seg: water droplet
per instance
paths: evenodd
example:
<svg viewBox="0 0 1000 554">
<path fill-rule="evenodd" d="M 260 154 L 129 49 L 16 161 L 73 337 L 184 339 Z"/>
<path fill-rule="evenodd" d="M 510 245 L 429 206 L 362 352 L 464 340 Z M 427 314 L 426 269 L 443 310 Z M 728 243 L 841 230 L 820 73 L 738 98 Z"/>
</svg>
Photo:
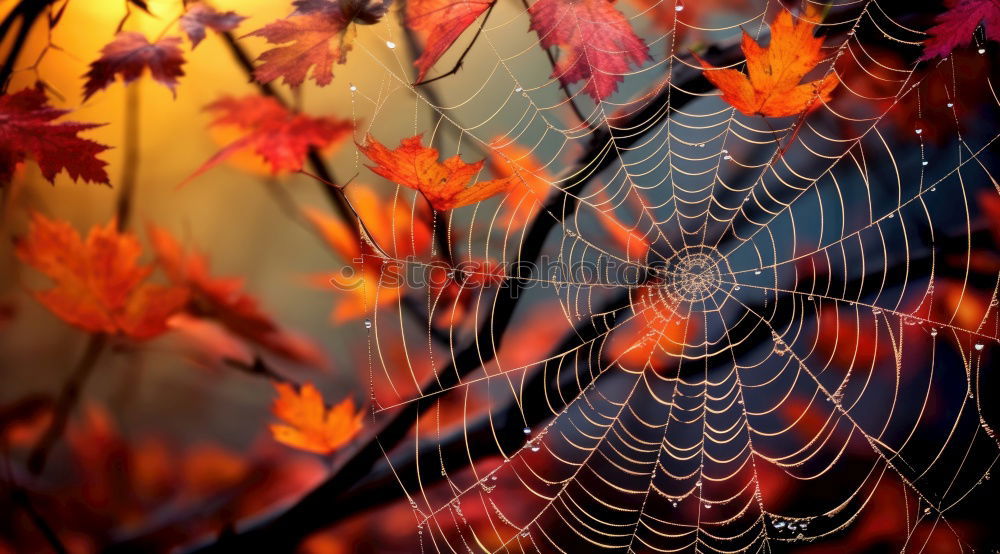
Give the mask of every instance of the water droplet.
<svg viewBox="0 0 1000 554">
<path fill-rule="evenodd" d="M 773 526 L 777 529 L 781 529 L 785 528 L 787 522 L 780 520 L 773 522 Z"/>
<path fill-rule="evenodd" d="M 535 445 L 531 447 L 531 451 L 534 452 L 538 452 L 540 449 L 540 447 L 536 445 Z"/>
<path fill-rule="evenodd" d="M 701 487 L 702 485 L 702 480 L 701 482 L 700 480 L 696 482 L 696 486 L 698 487 Z"/>
<path fill-rule="evenodd" d="M 370 319 L 365 319 L 364 321 L 364 325 L 366 329 L 370 329 L 372 327 L 372 323 Z"/>
<path fill-rule="evenodd" d="M 954 106 L 955 105 L 951 102 L 948 102 L 947 105 L 948 108 L 950 108 Z"/>
<path fill-rule="evenodd" d="M 916 130 L 915 128 L 915 133 L 918 134 L 922 134 L 922 128 L 917 128 Z"/>
<path fill-rule="evenodd" d="M 566 235 L 570 237 L 576 237 L 577 235 L 575 231 L 571 230 L 566 230 Z"/>
<path fill-rule="evenodd" d="M 357 91 L 357 87 L 352 83 L 353 84 L 350 84 L 349 89 L 352 93 L 353 92 Z"/>
<path fill-rule="evenodd" d="M 976 51 L 980 54 L 984 54 L 986 50 L 984 49 L 986 48 L 980 48 Z"/>
<path fill-rule="evenodd" d="M 515 88 L 515 92 L 519 92 L 517 93 L 523 92 L 523 88 L 519 86 Z"/>
<path fill-rule="evenodd" d="M 974 347 L 975 349 L 975 350 L 979 351 L 983 350 L 984 346 L 982 343 L 975 343 Z"/>
<path fill-rule="evenodd" d="M 814 297 L 810 295 L 811 296 L 807 296 L 807 300 L 809 301 L 813 301 L 814 299 Z"/>
<path fill-rule="evenodd" d="M 531 433 L 531 429 L 527 426 L 523 428 L 522 431 L 525 435 L 527 435 Z"/>
<path fill-rule="evenodd" d="M 800 533 L 796 535 L 796 539 L 800 539 L 800 540 L 804 538 L 804 535 L 801 533 Z"/>
<path fill-rule="evenodd" d="M 676 508 L 678 505 L 679 504 L 675 501 L 672 501 L 671 503 L 672 507 Z"/>
<path fill-rule="evenodd" d="M 386 46 L 391 49 L 393 49 L 397 46 L 396 45 L 393 41 L 388 41 L 387 39 L 386 44 Z"/>
<path fill-rule="evenodd" d="M 680 4 L 679 4 L 675 6 L 675 11 L 680 12 L 684 10 L 684 6 Z"/>
<path fill-rule="evenodd" d="M 929 162 L 925 160 L 923 161 L 922 162 L 922 166 L 927 166 Z"/>
<path fill-rule="evenodd" d="M 930 330 L 930 335 L 933 336 L 937 336 L 938 332 L 939 331 L 935 328 L 934 328 Z"/>
<path fill-rule="evenodd" d="M 520 533 L 520 536 L 526 538 L 529 536 L 529 532 L 526 530 L 525 530 Z"/>
<path fill-rule="evenodd" d="M 498 480 L 498 476 L 494 474 L 494 475 L 491 476 L 491 480 L 493 481 L 497 481 Z"/>
<path fill-rule="evenodd" d="M 706 509 L 711 509 L 712 507 L 711 503 L 706 502 L 704 505 Z"/>
<path fill-rule="evenodd" d="M 874 308 L 873 308 L 872 312 L 874 315 L 878 315 L 882 313 L 884 311 L 880 308 L 876 308 L 878 307 Z"/>
<path fill-rule="evenodd" d="M 738 285 L 737 284 L 734 288 L 734 290 L 738 290 L 737 291 L 741 289 L 742 288 Z"/>
<path fill-rule="evenodd" d="M 733 158 L 729 155 L 726 155 L 722 158 L 725 160 L 730 160 Z"/>
<path fill-rule="evenodd" d="M 754 273 L 756 275 L 760 275 L 762 273 L 761 270 L 755 270 Z"/>
<path fill-rule="evenodd" d="M 931 512 L 931 508 L 929 507 L 925 507 L 923 511 L 924 514 L 930 514 Z"/>
</svg>

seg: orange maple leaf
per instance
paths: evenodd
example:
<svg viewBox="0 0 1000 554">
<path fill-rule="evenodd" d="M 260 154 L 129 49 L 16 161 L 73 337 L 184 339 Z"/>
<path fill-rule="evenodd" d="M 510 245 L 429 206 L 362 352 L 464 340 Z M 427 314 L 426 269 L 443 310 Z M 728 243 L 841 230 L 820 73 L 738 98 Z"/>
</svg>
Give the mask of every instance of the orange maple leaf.
<svg viewBox="0 0 1000 554">
<path fill-rule="evenodd" d="M 396 304 L 404 291 L 392 276 L 392 268 L 387 268 L 385 259 L 364 241 L 360 241 L 349 223 L 312 208 L 305 208 L 304 214 L 332 251 L 349 265 L 336 272 L 311 276 L 310 281 L 321 288 L 338 290 L 338 298 L 331 316 L 333 321 L 339 323 L 369 315 L 376 309 Z M 404 199 L 384 200 L 368 189 L 352 186 L 349 193 L 351 203 L 372 238 L 381 250 L 394 258 L 401 259 L 425 252 L 431 241 L 430 229 L 423 219 L 413 217 L 412 206 Z"/>
<path fill-rule="evenodd" d="M 285 383 L 276 383 L 275 387 L 279 396 L 275 400 L 272 408 L 273 414 L 288 424 L 271 424 L 270 429 L 275 440 L 291 447 L 320 454 L 328 454 L 350 441 L 362 427 L 362 412 L 355 413 L 354 398 L 348 397 L 335 406 L 327 410 L 320 392 L 311 384 L 307 383 L 301 386 L 298 393 L 292 385 Z"/>
<path fill-rule="evenodd" d="M 470 164 L 466 163 L 457 155 L 440 162 L 438 149 L 422 146 L 422 135 L 419 134 L 402 140 L 397 149 L 391 151 L 368 134 L 365 145 L 358 145 L 361 152 L 377 165 L 368 167 L 378 175 L 402 185 L 419 191 L 436 210 L 442 211 L 473 204 L 508 190 L 515 183 L 511 177 L 478 182 L 468 186 L 470 182 L 483 167 L 484 160 Z"/>
<path fill-rule="evenodd" d="M 829 100 L 832 92 L 838 83 L 837 75 L 832 71 L 819 80 L 799 84 L 803 77 L 822 61 L 822 37 L 813 37 L 817 10 L 808 8 L 804 17 L 795 22 L 789 11 L 781 12 L 771 26 L 771 39 L 768 47 L 762 47 L 744 31 L 742 37 L 742 49 L 747 58 L 747 74 L 733 69 L 718 69 L 699 58 L 707 79 L 719 88 L 725 101 L 745 115 L 761 115 L 771 117 L 781 117 L 799 114 Z"/>
<path fill-rule="evenodd" d="M 34 292 L 34 296 L 47 308 L 66 322 L 90 332 L 120 333 L 135 339 L 150 339 L 167 331 L 167 319 L 182 308 L 188 300 L 188 291 L 182 287 L 171 287 L 144 282 L 153 270 L 151 266 L 137 264 L 142 248 L 137 238 L 129 233 L 119 233 L 113 220 L 103 227 L 93 226 L 84 242 L 73 227 L 66 222 L 50 220 L 38 213 L 33 213 L 29 234 L 16 242 L 16 254 L 22 261 L 50 277 L 56 283 L 53 288 Z"/>
</svg>

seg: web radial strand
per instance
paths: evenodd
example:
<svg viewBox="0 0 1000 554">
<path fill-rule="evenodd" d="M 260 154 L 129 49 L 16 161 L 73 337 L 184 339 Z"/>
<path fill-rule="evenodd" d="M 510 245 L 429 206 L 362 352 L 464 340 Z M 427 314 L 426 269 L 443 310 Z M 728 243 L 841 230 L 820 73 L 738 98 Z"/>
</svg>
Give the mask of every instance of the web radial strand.
<svg viewBox="0 0 1000 554">
<path fill-rule="evenodd" d="M 705 87 L 687 38 L 693 33 L 731 46 L 742 29 L 764 43 L 778 6 L 762 2 L 711 28 L 685 20 L 682 3 L 638 3 L 621 8 L 651 46 L 654 59 L 624 77 L 621 92 L 596 104 L 572 85 L 567 99 L 519 5 L 497 5 L 468 62 L 431 94 L 410 84 L 405 56 L 392 66 L 360 44 L 380 70 L 358 85 L 353 108 L 367 131 L 388 133 L 406 116 L 443 154 L 488 160 L 483 174 L 508 171 L 530 191 L 430 216 L 420 197 L 401 187 L 395 190 L 391 243 L 373 244 L 368 255 L 381 263 L 364 296 L 372 395 L 376 416 L 413 406 L 419 415 L 408 438 L 386 457 L 413 510 L 415 538 L 424 552 L 765 552 L 828 539 L 856 522 L 888 486 L 901 490 L 907 518 L 901 544 L 927 539 L 917 532 L 927 521 L 941 526 L 964 551 L 970 545 L 950 524 L 949 515 L 990 474 L 999 446 L 981 398 L 986 357 L 998 340 L 997 294 L 1000 275 L 984 206 L 998 206 L 994 85 L 983 60 L 969 54 L 916 65 L 924 34 L 880 2 L 835 1 L 821 26 L 827 58 L 810 78 L 834 72 L 840 83 L 833 100 L 799 117 L 745 117 Z M 643 21 L 661 8 L 677 14 L 665 29 Z M 830 490 L 802 504 L 796 490 Z M 405 115 L 390 106 L 413 105 Z"/>
</svg>

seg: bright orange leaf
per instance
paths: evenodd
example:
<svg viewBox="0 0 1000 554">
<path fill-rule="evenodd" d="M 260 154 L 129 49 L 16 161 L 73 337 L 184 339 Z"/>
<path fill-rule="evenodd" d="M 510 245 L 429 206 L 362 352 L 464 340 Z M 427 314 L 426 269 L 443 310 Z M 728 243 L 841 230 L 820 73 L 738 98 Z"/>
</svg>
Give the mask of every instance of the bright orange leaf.
<svg viewBox="0 0 1000 554">
<path fill-rule="evenodd" d="M 306 208 L 305 216 L 322 236 L 332 251 L 350 265 L 335 273 L 315 275 L 310 280 L 323 289 L 336 288 L 339 294 L 332 316 L 333 321 L 338 323 L 362 317 L 378 308 L 396 303 L 403 292 L 396 282 L 381 278 L 386 269 L 386 261 L 370 246 L 358 238 L 351 224 L 314 209 Z M 399 259 L 422 253 L 428 249 L 431 239 L 430 229 L 423 219 L 413 217 L 411 205 L 402 198 L 394 200 L 383 199 L 367 188 L 351 186 L 349 196 L 351 203 L 378 247 L 387 254 Z"/>
<path fill-rule="evenodd" d="M 795 115 L 813 108 L 821 102 L 829 101 L 833 90 L 838 84 L 837 74 L 830 72 L 821 79 L 803 84 L 798 84 L 823 58 L 821 51 L 823 38 L 813 36 L 816 14 L 815 10 L 809 9 L 803 18 L 795 22 L 790 12 L 782 11 L 771 26 L 770 45 L 762 47 L 744 31 L 742 37 L 742 49 L 747 58 L 747 74 L 731 69 L 718 69 L 700 59 L 706 78 L 721 90 L 723 99 L 745 115 L 761 115 L 771 117 L 779 117 Z"/>
<path fill-rule="evenodd" d="M 284 424 L 271 424 L 270 429 L 275 440 L 291 447 L 320 454 L 328 454 L 339 448 L 351 440 L 362 427 L 363 412 L 356 413 L 353 398 L 349 397 L 327 411 L 321 393 L 311 384 L 303 384 L 297 393 L 292 385 L 285 383 L 276 383 L 275 387 L 279 396 L 274 402 L 272 411 Z"/>
<path fill-rule="evenodd" d="M 50 220 L 38 213 L 33 213 L 29 234 L 16 242 L 16 253 L 21 260 L 51 278 L 55 284 L 53 288 L 34 292 L 34 296 L 53 313 L 68 323 L 90 332 L 120 333 L 135 339 L 150 339 L 167 331 L 167 320 L 184 306 L 189 298 L 186 288 L 144 283 L 154 268 L 137 263 L 142 247 L 134 235 L 117 231 L 114 220 L 103 227 L 93 226 L 84 242 L 76 230 L 66 222 Z"/>
<path fill-rule="evenodd" d="M 468 186 L 470 182 L 480 171 L 484 164 L 483 160 L 471 164 L 465 163 L 460 156 L 450 157 L 440 164 L 438 149 L 422 146 L 422 135 L 419 134 L 402 140 L 397 149 L 391 151 L 368 134 L 365 145 L 358 145 L 361 152 L 377 165 L 368 167 L 378 175 L 402 185 L 419 191 L 436 210 L 443 211 L 476 203 L 508 190 L 516 183 L 511 177 L 478 182 Z"/>
</svg>

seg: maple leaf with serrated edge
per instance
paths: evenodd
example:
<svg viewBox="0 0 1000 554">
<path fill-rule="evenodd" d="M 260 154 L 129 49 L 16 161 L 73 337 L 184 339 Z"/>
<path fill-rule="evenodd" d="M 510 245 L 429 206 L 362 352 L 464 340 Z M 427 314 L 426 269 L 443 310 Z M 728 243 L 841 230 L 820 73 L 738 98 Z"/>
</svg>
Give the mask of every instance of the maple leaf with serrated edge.
<svg viewBox="0 0 1000 554">
<path fill-rule="evenodd" d="M 212 7 L 204 3 L 199 2 L 190 6 L 179 21 L 179 26 L 187 35 L 192 44 L 192 50 L 206 37 L 206 27 L 219 32 L 224 32 L 233 30 L 246 18 L 233 11 L 221 12 L 217 11 Z"/>
<path fill-rule="evenodd" d="M 431 68 L 473 22 L 495 2 L 479 0 L 409 0 L 406 5 L 405 23 L 408 27 L 426 34 L 424 51 L 413 63 L 418 70 L 417 82 L 423 81 L 427 73 Z"/>
<path fill-rule="evenodd" d="M 560 47 L 562 54 L 551 75 L 566 85 L 585 80 L 584 91 L 596 101 L 602 100 L 617 91 L 618 86 L 632 65 L 638 67 L 650 58 L 647 45 L 634 32 L 626 17 L 607 0 L 539 0 L 528 9 L 531 21 L 530 29 L 538 33 L 542 48 Z"/>
<path fill-rule="evenodd" d="M 976 28 L 982 23 L 984 27 L 986 36 L 989 40 L 1000 41 L 1000 0 L 950 0 L 945 4 L 949 9 L 936 17 L 934 26 L 927 31 L 930 36 L 924 43 L 924 52 L 921 59 L 926 60 L 949 55 L 954 49 L 971 43 Z"/>
<path fill-rule="evenodd" d="M 375 173 L 400 185 L 417 190 L 425 197 L 434 209 L 442 211 L 473 204 L 508 190 L 514 183 L 514 179 L 509 177 L 478 182 L 469 186 L 470 181 L 477 175 L 484 165 L 483 160 L 470 164 L 466 163 L 457 155 L 440 163 L 438 149 L 422 146 L 422 134 L 402 139 L 397 149 L 391 151 L 368 134 L 365 145 L 357 145 L 362 153 L 377 165 L 368 166 Z"/>
<path fill-rule="evenodd" d="M 154 268 L 137 263 L 142 248 L 134 235 L 117 231 L 115 222 L 93 227 L 84 241 L 76 230 L 66 222 L 51 220 L 35 211 L 27 236 L 15 242 L 15 252 L 21 260 L 52 279 L 54 288 L 32 292 L 38 301 L 65 322 L 90 332 L 119 333 L 135 339 L 150 339 L 166 331 L 168 318 L 179 311 L 188 301 L 188 291 L 182 287 L 171 287 L 145 282 Z"/>
<path fill-rule="evenodd" d="M 69 112 L 50 106 L 44 90 L 39 86 L 0 96 L 0 181 L 7 182 L 12 178 L 16 165 L 30 156 L 37 162 L 44 177 L 51 182 L 60 171 L 65 170 L 72 179 L 109 184 L 109 179 L 104 167 L 108 164 L 95 156 L 109 148 L 94 141 L 76 136 L 80 132 L 98 127 L 104 124 L 69 122 L 53 123 L 52 121 Z"/>
<path fill-rule="evenodd" d="M 350 441 L 361 430 L 363 412 L 355 412 L 354 398 L 348 397 L 335 406 L 327 410 L 320 392 L 311 384 L 307 383 L 301 386 L 297 393 L 293 385 L 286 383 L 274 383 L 278 396 L 273 403 L 272 412 L 285 423 L 271 425 L 270 430 L 275 440 L 291 447 L 319 454 L 329 454 Z"/>
<path fill-rule="evenodd" d="M 771 38 L 768 47 L 762 47 L 744 31 L 741 46 L 747 60 L 747 74 L 733 69 L 718 69 L 698 58 L 705 71 L 705 77 L 721 91 L 724 100 L 745 115 L 761 115 L 771 117 L 781 117 L 795 115 L 816 107 L 821 102 L 829 101 L 833 90 L 838 84 L 837 75 L 831 71 L 821 79 L 799 85 L 803 77 L 822 61 L 821 51 L 823 38 L 813 36 L 818 10 L 809 9 L 803 18 L 795 22 L 790 12 L 782 11 L 771 26 Z"/>
<path fill-rule="evenodd" d="M 251 149 L 259 155 L 270 165 L 273 174 L 283 171 L 297 171 L 301 169 L 311 148 L 323 149 L 338 144 L 350 135 L 354 127 L 352 122 L 331 117 L 314 117 L 288 110 L 271 96 L 250 95 L 240 98 L 224 97 L 208 105 L 205 110 L 219 114 L 209 125 L 214 126 L 232 126 L 246 132 L 243 136 L 226 146 L 207 161 L 184 181 L 187 182 L 217 165 L 236 152 L 245 149 Z"/>
<path fill-rule="evenodd" d="M 240 277 L 218 277 L 210 274 L 208 260 L 204 255 L 196 251 L 186 252 L 175 238 L 164 229 L 149 225 L 148 234 L 158 262 L 170 280 L 179 286 L 187 288 L 191 294 L 191 301 L 188 309 L 194 317 L 212 319 L 220 323 L 233 334 L 287 359 L 300 363 L 321 367 L 327 364 L 320 348 L 307 339 L 282 328 L 271 316 L 262 310 L 257 299 L 245 292 L 244 279 Z"/>
<path fill-rule="evenodd" d="M 262 37 L 272 44 L 284 45 L 265 50 L 257 60 L 264 62 L 255 69 L 254 76 L 260 83 L 267 83 L 281 77 L 284 83 L 293 86 L 300 86 L 310 73 L 318 86 L 325 86 L 333 80 L 332 67 L 334 63 L 344 63 L 350 46 L 343 35 L 349 21 L 341 12 L 315 11 L 278 20 L 248 35 Z M 339 44 L 331 45 L 331 40 L 337 38 Z"/>
<path fill-rule="evenodd" d="M 180 37 L 165 37 L 151 44 L 141 32 L 121 32 L 109 43 L 102 48 L 100 57 L 90 64 L 90 69 L 85 76 L 87 80 L 84 86 L 84 101 L 113 82 L 117 74 L 127 84 L 140 77 L 147 68 L 153 79 L 166 86 L 176 96 L 175 88 L 178 83 L 177 79 L 185 74 L 181 67 L 185 62 L 180 45 L 181 41 Z"/>
</svg>

